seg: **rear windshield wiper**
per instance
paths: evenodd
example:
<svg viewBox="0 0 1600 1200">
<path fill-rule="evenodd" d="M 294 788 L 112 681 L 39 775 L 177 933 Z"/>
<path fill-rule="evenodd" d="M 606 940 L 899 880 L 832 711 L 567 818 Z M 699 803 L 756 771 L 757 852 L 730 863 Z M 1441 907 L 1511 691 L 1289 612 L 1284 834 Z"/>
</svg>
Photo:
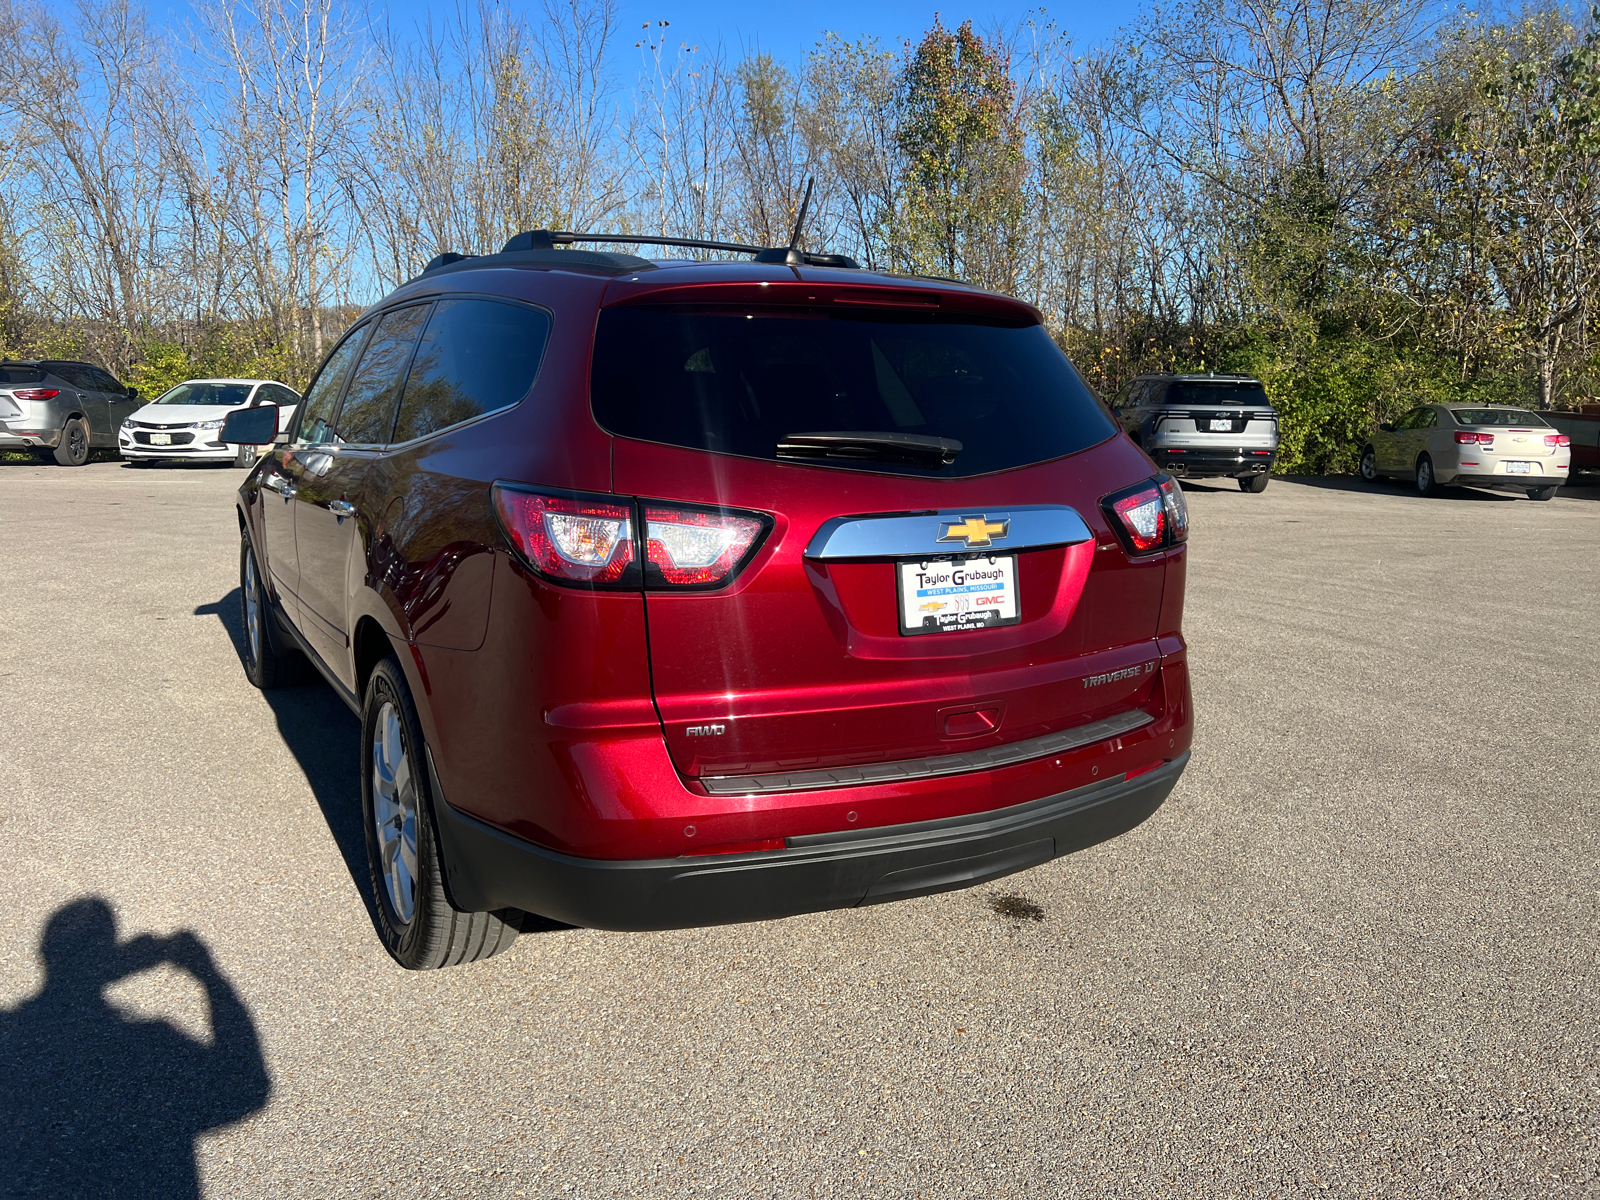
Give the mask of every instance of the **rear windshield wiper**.
<svg viewBox="0 0 1600 1200">
<path fill-rule="evenodd" d="M 827 431 L 788 434 L 777 443 L 776 452 L 779 457 L 906 461 L 928 464 L 950 465 L 963 448 L 963 443 L 955 439 L 891 432 Z"/>
</svg>

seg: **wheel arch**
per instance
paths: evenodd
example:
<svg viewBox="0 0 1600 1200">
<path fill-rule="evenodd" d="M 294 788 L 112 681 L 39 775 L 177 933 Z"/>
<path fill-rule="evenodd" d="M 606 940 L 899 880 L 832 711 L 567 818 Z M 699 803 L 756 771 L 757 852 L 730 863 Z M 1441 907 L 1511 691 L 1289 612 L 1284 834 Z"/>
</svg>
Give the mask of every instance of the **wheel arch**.
<svg viewBox="0 0 1600 1200">
<path fill-rule="evenodd" d="M 393 640 L 377 619 L 369 615 L 364 615 L 358 621 L 352 635 L 352 653 L 357 698 L 364 696 L 367 684 L 375 667 L 386 657 L 398 654 Z"/>
</svg>

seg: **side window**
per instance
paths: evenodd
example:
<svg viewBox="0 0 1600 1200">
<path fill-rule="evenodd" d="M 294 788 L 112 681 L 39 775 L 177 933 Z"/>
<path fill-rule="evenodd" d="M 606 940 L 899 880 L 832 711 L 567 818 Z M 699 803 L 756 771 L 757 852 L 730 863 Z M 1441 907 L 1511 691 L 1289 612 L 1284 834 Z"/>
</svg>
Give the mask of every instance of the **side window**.
<svg viewBox="0 0 1600 1200">
<path fill-rule="evenodd" d="M 474 299 L 450 299 L 437 303 L 417 350 L 405 388 L 393 441 L 406 442 L 484 414 L 509 407 L 521 401 L 534 382 L 550 329 L 550 319 L 544 312 L 513 303 Z"/>
<path fill-rule="evenodd" d="M 297 412 L 296 432 L 291 441 L 312 445 L 325 444 L 334 440 L 332 421 L 339 394 L 371 327 L 366 324 L 353 332 L 334 351 L 325 362 L 308 391 L 306 399 Z"/>
<path fill-rule="evenodd" d="M 337 440 L 347 444 L 370 445 L 387 443 L 406 370 L 430 306 L 424 303 L 393 311 L 381 317 L 352 377 L 337 419 Z"/>
<path fill-rule="evenodd" d="M 96 390 L 112 393 L 125 393 L 125 388 L 109 372 L 97 367 L 90 367 L 88 372 Z"/>
<path fill-rule="evenodd" d="M 1419 411 L 1415 428 L 1422 429 L 1434 428 L 1437 424 L 1437 411 L 1431 408 L 1426 408 Z"/>
<path fill-rule="evenodd" d="M 281 385 L 273 384 L 268 384 L 261 390 L 265 397 L 262 402 L 274 404 L 287 408 L 291 408 L 299 404 L 301 398 L 290 389 Z"/>
<path fill-rule="evenodd" d="M 100 390 L 89 380 L 87 367 L 83 364 L 64 362 L 53 362 L 42 364 L 46 370 L 62 379 L 74 388 L 85 390 Z"/>
</svg>

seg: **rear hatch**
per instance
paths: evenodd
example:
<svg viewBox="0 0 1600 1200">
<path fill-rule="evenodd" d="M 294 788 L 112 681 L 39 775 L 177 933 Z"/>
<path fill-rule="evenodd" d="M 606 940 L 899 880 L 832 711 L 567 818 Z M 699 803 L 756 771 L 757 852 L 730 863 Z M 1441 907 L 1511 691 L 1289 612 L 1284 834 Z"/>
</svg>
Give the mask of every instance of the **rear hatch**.
<svg viewBox="0 0 1600 1200">
<path fill-rule="evenodd" d="M 1277 417 L 1260 382 L 1235 380 L 1201 381 L 1179 380 L 1170 385 L 1163 399 L 1164 408 L 1158 417 L 1158 435 L 1201 435 L 1198 440 L 1203 443 L 1212 434 L 1219 443 L 1238 444 L 1242 439 L 1276 439 Z"/>
<path fill-rule="evenodd" d="M 653 689 L 671 755 L 681 772 L 703 777 L 863 765 L 953 754 L 1039 737 L 1134 708 L 1152 693 L 1165 562 L 1126 556 L 1099 511 L 1100 497 L 1150 476 L 1149 462 L 1125 440 L 1026 306 L 978 293 L 774 283 L 748 289 L 653 291 L 603 309 L 598 324 L 592 398 L 597 421 L 614 435 L 614 490 L 645 498 L 645 521 L 726 523 L 760 538 L 730 581 L 687 570 L 674 587 L 656 570 L 646 597 Z M 670 564 L 665 542 L 690 543 L 648 531 L 649 557 Z M 692 507 L 653 510 L 651 499 Z"/>
</svg>

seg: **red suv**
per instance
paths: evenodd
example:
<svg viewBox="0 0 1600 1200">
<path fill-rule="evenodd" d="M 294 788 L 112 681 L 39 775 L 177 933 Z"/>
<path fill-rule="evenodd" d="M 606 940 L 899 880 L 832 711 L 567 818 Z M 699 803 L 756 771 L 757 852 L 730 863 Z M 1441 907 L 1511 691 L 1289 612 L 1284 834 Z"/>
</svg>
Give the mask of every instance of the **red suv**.
<svg viewBox="0 0 1600 1200">
<path fill-rule="evenodd" d="M 1025 303 L 952 282 L 866 273 L 843 258 L 769 250 L 752 262 L 661 261 L 557 247 L 544 233 L 519 235 L 495 256 L 444 256 L 369 311 L 324 361 L 287 431 L 239 490 L 242 596 L 250 679 L 271 688 L 308 658 L 362 719 L 364 816 L 381 935 L 402 966 L 428 969 L 483 957 L 509 944 L 525 912 L 581 926 L 638 931 L 764 919 L 940 892 L 1004 876 L 1126 831 L 1158 808 L 1187 763 L 1193 721 L 1181 624 L 1187 519 L 1182 493 L 1122 434 Z M 247 411 L 230 423 L 229 441 L 272 437 Z"/>
</svg>

